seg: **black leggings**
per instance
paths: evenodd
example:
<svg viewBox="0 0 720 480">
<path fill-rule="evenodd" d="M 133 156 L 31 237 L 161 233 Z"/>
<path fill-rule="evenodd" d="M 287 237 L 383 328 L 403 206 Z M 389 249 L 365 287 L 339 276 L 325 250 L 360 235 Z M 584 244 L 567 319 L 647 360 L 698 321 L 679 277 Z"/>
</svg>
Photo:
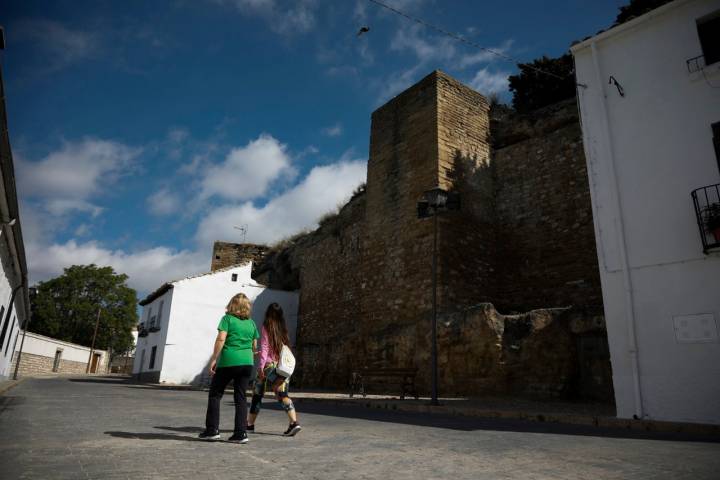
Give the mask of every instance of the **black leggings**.
<svg viewBox="0 0 720 480">
<path fill-rule="evenodd" d="M 246 392 L 253 372 L 253 365 L 244 365 L 240 366 L 234 366 L 217 368 L 210 387 L 206 418 L 206 429 L 209 431 L 219 431 L 219 419 L 220 401 L 228 384 L 232 379 L 234 382 L 234 392 L 235 416 L 234 433 L 238 434 L 246 432 L 247 418 Z"/>
</svg>

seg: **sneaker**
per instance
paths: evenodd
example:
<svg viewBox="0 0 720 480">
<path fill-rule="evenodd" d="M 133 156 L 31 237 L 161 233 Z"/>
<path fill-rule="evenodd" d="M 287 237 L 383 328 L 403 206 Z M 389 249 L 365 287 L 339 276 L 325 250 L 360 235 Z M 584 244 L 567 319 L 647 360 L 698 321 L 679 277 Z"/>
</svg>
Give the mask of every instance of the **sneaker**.
<svg viewBox="0 0 720 480">
<path fill-rule="evenodd" d="M 297 422 L 292 422 L 289 426 L 287 430 L 282 434 L 285 436 L 294 436 L 299 432 L 300 432 L 302 428 Z"/>
<path fill-rule="evenodd" d="M 243 432 L 244 433 L 237 434 L 233 434 L 228 440 L 229 442 L 243 444 L 248 443 L 248 438 L 247 433 Z"/>
<path fill-rule="evenodd" d="M 215 441 L 220 439 L 220 436 L 219 431 L 210 431 L 206 429 L 206 430 L 199 434 L 198 437 L 199 439 L 211 441 Z"/>
<path fill-rule="evenodd" d="M 255 431 L 254 425 L 247 425 L 246 427 L 246 431 L 249 433 L 254 433 Z"/>
</svg>

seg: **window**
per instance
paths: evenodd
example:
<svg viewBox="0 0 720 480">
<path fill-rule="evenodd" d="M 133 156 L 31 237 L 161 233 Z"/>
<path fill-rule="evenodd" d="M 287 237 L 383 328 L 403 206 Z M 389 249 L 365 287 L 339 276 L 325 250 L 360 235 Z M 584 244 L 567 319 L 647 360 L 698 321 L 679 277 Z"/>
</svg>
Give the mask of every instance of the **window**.
<svg viewBox="0 0 720 480">
<path fill-rule="evenodd" d="M 238 277 L 238 274 L 234 273 L 231 276 L 231 280 L 232 282 L 236 282 Z"/>
<path fill-rule="evenodd" d="M 160 329 L 162 319 L 162 315 L 163 311 L 164 301 L 161 301 L 159 307 L 157 315 L 156 315 L 153 327 L 155 331 L 159 331 Z"/>
<path fill-rule="evenodd" d="M 155 363 L 157 346 L 153 346 L 151 352 L 151 354 L 149 364 L 149 369 L 154 369 Z"/>
<path fill-rule="evenodd" d="M 7 356 L 8 351 L 10 344 L 12 340 L 13 333 L 15 325 L 14 320 L 13 322 L 10 331 L 10 333 L 8 337 L 8 341 L 5 347 L 4 354 L 4 356 Z"/>
<path fill-rule="evenodd" d="M 0 334 L 0 347 L 1 349 L 4 344 L 4 342 L 7 331 L 7 328 L 8 324 L 6 323 L 4 318 L 5 308 L 3 305 L 1 309 L 0 307 L 0 321 L 3 322 L 2 330 Z"/>
<path fill-rule="evenodd" d="M 147 328 L 152 328 L 153 326 L 153 322 L 154 320 L 152 316 L 152 308 L 151 306 L 148 310 L 147 316 L 145 324 L 147 325 Z"/>
<path fill-rule="evenodd" d="M 697 20 L 697 29 L 702 51 L 706 66 L 720 61 L 720 10 L 701 19 Z"/>
<path fill-rule="evenodd" d="M 711 125 L 713 136 L 713 142 L 719 169 L 720 171 L 720 122 L 717 122 Z"/>
</svg>

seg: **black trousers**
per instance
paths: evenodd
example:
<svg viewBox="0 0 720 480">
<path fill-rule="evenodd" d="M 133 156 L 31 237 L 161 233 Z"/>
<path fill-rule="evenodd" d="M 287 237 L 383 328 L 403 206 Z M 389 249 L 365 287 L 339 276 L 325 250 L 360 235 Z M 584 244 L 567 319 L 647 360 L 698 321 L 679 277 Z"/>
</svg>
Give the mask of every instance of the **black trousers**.
<svg viewBox="0 0 720 480">
<path fill-rule="evenodd" d="M 206 418 L 206 429 L 210 431 L 215 431 L 219 430 L 219 417 L 220 403 L 224 393 L 225 389 L 230 381 L 234 380 L 234 392 L 235 416 L 234 433 L 238 434 L 246 432 L 247 418 L 246 392 L 253 373 L 253 365 L 244 365 L 242 366 L 222 367 L 217 369 L 211 384 L 209 394 Z"/>
</svg>

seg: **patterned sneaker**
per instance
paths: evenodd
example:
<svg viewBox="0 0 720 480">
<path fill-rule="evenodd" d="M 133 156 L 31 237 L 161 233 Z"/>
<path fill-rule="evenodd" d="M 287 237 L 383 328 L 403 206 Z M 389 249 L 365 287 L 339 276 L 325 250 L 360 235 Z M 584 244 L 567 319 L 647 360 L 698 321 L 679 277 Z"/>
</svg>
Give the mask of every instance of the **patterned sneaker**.
<svg viewBox="0 0 720 480">
<path fill-rule="evenodd" d="M 198 438 L 202 440 L 213 441 L 219 440 L 220 436 L 219 431 L 210 431 L 206 429 L 206 430 L 199 434 Z"/>
<path fill-rule="evenodd" d="M 289 426 L 287 430 L 282 434 L 285 436 L 294 436 L 299 432 L 300 432 L 302 428 L 297 422 L 292 422 Z"/>
<path fill-rule="evenodd" d="M 233 434 L 228 440 L 229 442 L 243 444 L 248 443 L 248 438 L 247 433 L 243 432 L 244 433 L 237 434 Z"/>
</svg>

